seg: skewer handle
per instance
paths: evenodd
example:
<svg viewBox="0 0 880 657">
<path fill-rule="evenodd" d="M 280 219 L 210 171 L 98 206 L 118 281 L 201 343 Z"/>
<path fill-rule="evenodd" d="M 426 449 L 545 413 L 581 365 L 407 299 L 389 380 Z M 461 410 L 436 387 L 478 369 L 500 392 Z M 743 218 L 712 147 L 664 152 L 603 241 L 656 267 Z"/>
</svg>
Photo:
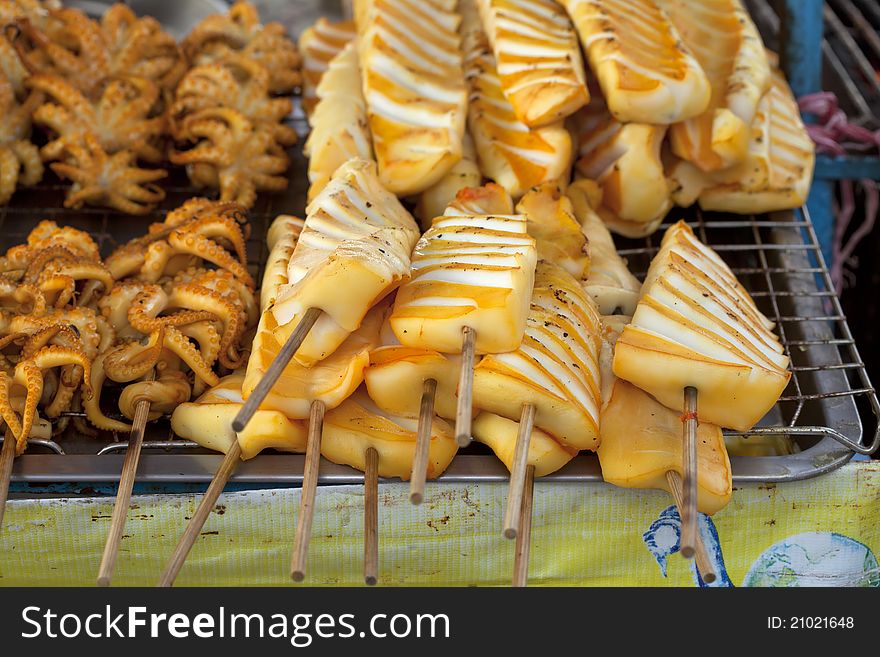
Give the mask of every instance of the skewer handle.
<svg viewBox="0 0 880 657">
<path fill-rule="evenodd" d="M 523 587 L 527 586 L 530 546 L 530 541 L 533 501 L 535 466 L 529 465 L 527 469 L 521 509 L 520 530 L 516 537 L 513 587 Z"/>
<path fill-rule="evenodd" d="M 684 388 L 683 449 L 683 498 L 680 516 L 682 525 L 680 553 L 687 558 L 693 558 L 696 550 L 697 534 L 697 431 L 698 424 L 697 411 L 697 389 L 692 386 Z"/>
<path fill-rule="evenodd" d="M 508 496 L 505 511 L 503 534 L 506 538 L 511 539 L 515 538 L 520 527 L 521 511 L 528 461 L 529 445 L 533 429 L 536 410 L 534 404 L 523 404 L 513 463 L 511 470 Z"/>
<path fill-rule="evenodd" d="M 476 331 L 470 327 L 464 327 L 462 331 L 463 337 L 461 356 L 461 370 L 458 388 L 458 395 L 455 432 L 457 444 L 461 447 L 467 447 L 472 441 L 473 387 Z"/>
<path fill-rule="evenodd" d="M 311 405 L 309 427 L 302 486 L 300 510 L 295 533 L 290 575 L 294 582 L 302 582 L 305 577 L 309 543 L 314 512 L 314 506 L 319 469 L 321 442 L 324 416 L 326 407 L 322 401 L 315 400 Z"/>
<path fill-rule="evenodd" d="M 241 449 L 240 445 L 236 439 L 229 449 L 194 514 L 190 520 L 159 582 L 158 587 L 168 587 L 172 586 L 208 517 L 213 510 L 217 500 L 239 460 L 241 455 Z"/>
<path fill-rule="evenodd" d="M 233 420 L 232 425 L 234 431 L 239 432 L 243 431 L 295 354 L 322 313 L 321 309 L 309 308 L 271 363 L 260 381 L 257 385 Z"/>
<path fill-rule="evenodd" d="M 364 479 L 364 577 L 366 585 L 374 586 L 378 580 L 378 453 L 375 448 L 371 447 L 366 450 L 366 465 Z"/>
<path fill-rule="evenodd" d="M 695 562 L 700 575 L 704 582 L 710 584 L 716 581 L 717 577 L 713 567 L 704 543 L 698 532 L 695 548 Z M 674 471 L 668 471 L 666 474 L 667 480 L 679 511 L 679 516 L 683 507 L 683 502 L 682 481 L 680 475 Z"/>
<path fill-rule="evenodd" d="M 424 498 L 431 436 L 434 414 L 434 406 L 437 384 L 436 379 L 428 379 L 424 381 L 420 409 L 419 422 L 410 483 L 410 502 L 416 505 L 421 504 Z"/>
<path fill-rule="evenodd" d="M 0 457 L 0 529 L 2 529 L 2 523 L 6 505 L 15 455 L 16 441 L 11 431 L 7 428 Z"/>
<path fill-rule="evenodd" d="M 150 401 L 145 399 L 139 401 L 136 407 L 128 446 L 125 455 L 110 525 L 99 570 L 97 581 L 98 585 L 104 587 L 110 586 L 118 555 L 119 548 L 129 508 L 144 437 L 146 423 L 149 415 Z"/>
</svg>

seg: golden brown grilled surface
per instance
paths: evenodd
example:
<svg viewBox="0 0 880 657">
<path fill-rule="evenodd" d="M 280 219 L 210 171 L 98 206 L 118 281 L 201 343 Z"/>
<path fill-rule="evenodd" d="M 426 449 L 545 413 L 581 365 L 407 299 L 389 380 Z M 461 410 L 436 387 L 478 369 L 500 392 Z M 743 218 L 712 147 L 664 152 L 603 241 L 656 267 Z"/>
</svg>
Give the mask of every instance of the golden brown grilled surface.
<svg viewBox="0 0 880 657">
<path fill-rule="evenodd" d="M 431 229 L 424 234 L 413 251 L 411 277 L 398 291 L 390 324 L 399 341 L 406 346 L 435 350 L 446 353 L 459 353 L 462 345 L 462 328 L 469 327 L 476 331 L 475 353 L 493 353 L 515 349 L 522 338 L 532 288 L 537 257 L 534 239 L 527 234 L 526 218 L 521 215 L 477 215 L 445 216 L 435 218 Z"/>
<path fill-rule="evenodd" d="M 455 0 L 357 0 L 355 10 L 363 87 L 381 182 L 391 191 L 400 196 L 416 194 L 432 186 L 445 175 L 462 156 L 462 142 L 465 126 L 467 97 L 458 32 L 460 18 L 455 11 Z"/>
<path fill-rule="evenodd" d="M 313 25 L 304 30 L 299 39 L 298 46 L 302 59 L 303 84 L 302 91 L 302 104 L 306 114 L 311 115 L 318 100 L 317 93 L 317 88 L 331 61 L 355 36 L 355 26 L 353 21 L 333 22 L 324 17 L 320 17 Z"/>
<path fill-rule="evenodd" d="M 468 125 L 476 146 L 480 167 L 484 176 L 503 186 L 514 198 L 518 198 L 530 188 L 543 182 L 568 179 L 572 156 L 571 137 L 561 123 L 533 129 L 518 119 L 511 104 L 503 93 L 494 58 L 486 36 L 482 29 L 474 0 L 462 0 L 460 9 L 462 13 L 462 43 L 465 56 L 465 66 L 469 88 Z"/>
<path fill-rule="evenodd" d="M 613 371 L 619 377 L 641 388 L 669 408 L 680 411 L 685 386 L 695 386 L 698 391 L 698 412 L 701 420 L 740 431 L 747 431 L 773 407 L 790 378 L 789 361 L 778 338 L 772 331 L 773 324 L 758 310 L 754 302 L 720 257 L 697 239 L 686 224 L 679 222 L 668 230 L 648 272 L 632 323 L 624 328 L 615 348 Z"/>
<path fill-rule="evenodd" d="M 350 43 L 332 60 L 317 90 L 318 101 L 311 118 L 312 128 L 304 147 L 304 153 L 308 158 L 308 175 L 310 183 L 308 198 L 309 202 L 324 188 L 338 168 L 351 158 L 373 160 L 373 152 L 366 108 L 361 89 L 361 78 L 356 47 Z"/>
<path fill-rule="evenodd" d="M 571 118 L 578 135 L 578 159 L 576 165 L 577 176 L 597 181 L 602 190 L 602 199 L 599 213 L 613 231 L 629 237 L 642 237 L 654 232 L 672 205 L 670 190 L 661 158 L 661 147 L 667 126 L 639 123 L 622 123 L 610 114 L 599 92 L 593 94 L 589 105 Z"/>
<path fill-rule="evenodd" d="M 530 403 L 536 406 L 535 425 L 569 449 L 595 449 L 599 440 L 600 378 L 599 370 L 600 322 L 597 309 L 578 281 L 558 265 L 540 261 L 536 270 L 534 287 L 524 336 L 520 345 L 515 351 L 486 355 L 474 371 L 474 403 L 477 408 L 511 419 L 519 419 L 523 404 Z"/>
<path fill-rule="evenodd" d="M 584 68 L 577 36 L 568 16 L 556 0 L 477 0 L 484 29 L 492 46 L 503 92 L 510 102 L 517 117 L 531 128 L 556 123 L 573 113 L 589 100 Z"/>
<path fill-rule="evenodd" d="M 576 28 L 594 74 L 598 79 L 612 115 L 620 121 L 661 124 L 675 123 L 695 116 L 706 110 L 710 96 L 709 81 L 664 11 L 652 0 L 561 0 Z"/>
<path fill-rule="evenodd" d="M 781 72 L 774 70 L 771 87 L 761 100 L 752 126 L 747 157 L 743 162 L 728 169 L 710 173 L 701 172 L 695 166 L 683 161 L 674 162 L 667 171 L 672 186 L 674 201 L 684 208 L 697 201 L 703 209 L 748 214 L 755 214 L 799 207 L 805 203 L 810 187 L 815 159 L 815 147 L 803 124 L 797 104 Z"/>
<path fill-rule="evenodd" d="M 708 76 L 712 92 L 708 109 L 698 116 L 670 127 L 671 146 L 674 153 L 705 171 L 719 170 L 740 162 L 747 156 L 751 125 L 761 98 L 770 86 L 770 68 L 760 34 L 739 0 L 659 0 L 670 18 Z"/>
</svg>

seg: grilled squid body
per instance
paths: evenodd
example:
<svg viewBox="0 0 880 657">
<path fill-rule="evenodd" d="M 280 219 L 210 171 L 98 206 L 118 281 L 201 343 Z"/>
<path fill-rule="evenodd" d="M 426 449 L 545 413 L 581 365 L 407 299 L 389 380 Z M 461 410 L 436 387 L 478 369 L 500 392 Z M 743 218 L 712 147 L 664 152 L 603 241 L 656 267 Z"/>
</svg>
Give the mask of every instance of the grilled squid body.
<svg viewBox="0 0 880 657">
<path fill-rule="evenodd" d="M 774 69 L 771 78 L 771 86 L 760 102 L 752 126 L 747 156 L 741 163 L 724 170 L 709 173 L 701 172 L 696 166 L 684 161 L 675 162 L 668 173 L 673 189 L 673 196 L 677 204 L 686 207 L 698 200 L 700 208 L 744 214 L 761 213 L 799 207 L 805 203 L 809 192 L 815 160 L 815 148 L 802 121 L 797 104 L 781 72 Z"/>
<path fill-rule="evenodd" d="M 367 120 L 367 112 L 362 92 L 357 50 L 353 43 L 349 43 L 331 62 L 317 89 L 317 103 L 311 118 L 312 129 L 304 147 L 304 153 L 308 158 L 308 177 L 311 184 L 308 193 L 308 199 L 312 200 L 327 184 L 337 169 L 351 158 L 372 159 L 372 142 Z"/>
<path fill-rule="evenodd" d="M 460 190 L 479 186 L 483 177 L 478 164 L 476 150 L 469 133 L 465 132 L 463 143 L 463 154 L 461 159 L 435 184 L 420 194 L 415 213 L 423 230 L 429 229 L 433 218 L 440 215 L 454 200 Z"/>
<path fill-rule="evenodd" d="M 496 183 L 490 183 L 477 187 L 467 187 L 459 190 L 452 201 L 446 208 L 443 214 L 447 216 L 483 215 L 508 215 L 514 213 L 514 205 L 510 194 L 502 187 Z"/>
<path fill-rule="evenodd" d="M 232 421 L 243 405 L 242 388 L 244 374 L 239 372 L 222 378 L 216 387 L 211 388 L 194 401 L 181 404 L 172 412 L 171 423 L 173 431 L 183 439 L 194 441 L 205 448 L 226 453 L 237 439 L 242 449 L 242 460 L 251 459 L 265 449 L 271 448 L 291 452 L 304 452 L 307 440 L 307 428 L 304 422 L 290 419 L 279 411 L 259 409 L 244 430 L 237 433 L 232 430 Z"/>
<path fill-rule="evenodd" d="M 302 105 L 307 114 L 311 115 L 318 102 L 318 96 L 317 89 L 332 60 L 355 36 L 355 27 L 352 21 L 331 22 L 324 17 L 320 17 L 315 24 L 304 30 L 299 39 L 298 48 L 302 58 L 303 85 L 302 92 Z"/>
<path fill-rule="evenodd" d="M 679 222 L 668 230 L 648 272 L 632 323 L 624 328 L 615 348 L 613 367 L 615 375 L 641 388 L 670 409 L 681 411 L 684 387 L 693 385 L 698 391 L 698 411 L 701 420 L 740 431 L 747 431 L 764 416 L 776 402 L 790 379 L 789 362 L 777 337 L 772 331 L 773 325 L 757 308 L 751 298 L 717 254 L 698 240 L 685 223 Z"/>
<path fill-rule="evenodd" d="M 624 259 L 618 254 L 611 235 L 605 224 L 593 208 L 601 203 L 602 191 L 594 181 L 581 179 L 572 183 L 567 189 L 566 193 L 571 202 L 575 217 L 580 223 L 589 245 L 589 271 L 583 285 L 588 294 L 597 304 L 600 314 L 609 315 L 618 312 L 630 315 L 634 312 L 638 301 L 641 284 L 630 272 Z"/>
<path fill-rule="evenodd" d="M 364 372 L 370 361 L 370 352 L 380 344 L 380 329 L 389 309 L 390 302 L 383 300 L 373 307 L 367 314 L 358 329 L 351 333 L 331 355 L 310 367 L 305 367 L 293 358 L 289 363 L 259 408 L 281 411 L 289 418 L 308 418 L 312 401 L 322 401 L 327 408 L 334 408 L 354 392 L 364 379 Z M 245 398 L 250 397 L 283 345 L 276 340 L 274 332 L 274 315 L 269 311 L 263 313 L 253 344 L 247 367 L 247 374 L 242 388 Z"/>
<path fill-rule="evenodd" d="M 287 281 L 287 268 L 304 224 L 303 220 L 289 215 L 279 215 L 272 223 L 267 233 L 267 245 L 270 250 L 264 270 L 260 290 L 260 312 L 264 312 L 269 305 L 273 304 L 278 291 Z"/>
<path fill-rule="evenodd" d="M 432 186 L 445 175 L 462 156 L 462 143 L 465 126 L 467 98 L 458 31 L 460 18 L 455 11 L 457 0 L 356 0 L 355 8 L 361 69 L 363 73 L 363 89 L 381 181 L 390 190 L 401 197 L 416 194 Z"/>
<path fill-rule="evenodd" d="M 485 31 L 492 46 L 503 92 L 511 104 L 518 119 L 530 127 L 538 127 L 556 123 L 575 112 L 589 100 L 584 69 L 577 36 L 568 16 L 556 0 L 476 0 Z"/>
<path fill-rule="evenodd" d="M 488 446 L 508 469 L 512 469 L 520 426 L 519 422 L 491 413 L 483 411 L 474 419 L 472 431 L 475 440 Z M 535 476 L 541 477 L 552 473 L 560 469 L 576 456 L 578 450 L 559 443 L 552 435 L 538 428 L 533 427 L 528 448 L 527 464 L 535 467 Z"/>
<path fill-rule="evenodd" d="M 489 42 L 482 28 L 474 0 L 463 0 L 461 4 L 462 20 L 462 45 L 464 53 L 464 66 L 469 87 L 468 126 L 476 147 L 480 168 L 484 175 L 502 186 L 515 198 L 521 197 L 528 189 L 543 182 L 567 180 L 572 158 L 572 138 L 561 121 L 538 128 L 531 128 L 520 120 L 504 93 Z"/>
<path fill-rule="evenodd" d="M 545 183 L 527 192 L 516 207 L 516 211 L 527 216 L 529 234 L 536 239 L 538 259 L 548 261 L 559 265 L 578 280 L 582 280 L 588 271 L 590 263 L 588 252 L 587 240 L 579 222 L 575 218 L 571 201 L 566 197 L 558 184 L 552 183 Z"/>
<path fill-rule="evenodd" d="M 273 316 L 275 341 L 282 346 L 309 307 L 324 311 L 294 357 L 300 364 L 309 367 L 331 355 L 360 324 L 369 309 L 407 278 L 410 270 L 410 254 L 419 234 L 418 226 L 396 197 L 384 188 L 378 180 L 375 163 L 354 159 L 341 166 L 329 184 L 306 208 L 307 218 L 287 268 L 287 283 L 279 289 L 275 302 L 269 310 Z"/>
<path fill-rule="evenodd" d="M 682 426 L 680 414 L 663 406 L 642 390 L 618 378 L 613 385 L 610 399 L 601 414 L 601 441 L 597 451 L 604 480 L 619 487 L 663 490 L 672 493 L 665 473 L 674 471 L 682 475 Z M 732 491 L 732 479 L 729 459 L 721 430 L 718 426 L 701 421 L 697 430 L 697 508 L 702 513 L 713 514 L 728 504 Z"/>
<path fill-rule="evenodd" d="M 705 111 L 709 103 L 711 90 L 708 78 L 666 14 L 654 0 L 561 0 L 579 33 L 581 42 L 593 72 L 597 78 L 612 114 L 618 121 L 654 124 L 672 124 L 694 117 Z"/>
<path fill-rule="evenodd" d="M 463 327 L 470 327 L 476 331 L 475 353 L 492 353 L 512 350 L 518 346 L 523 334 L 537 258 L 535 240 L 527 234 L 526 218 L 520 215 L 439 216 L 417 244 L 413 253 L 411 279 L 398 290 L 390 322 L 392 330 L 403 345 L 449 353 L 460 353 Z"/>
<path fill-rule="evenodd" d="M 575 279 L 559 266 L 541 260 L 537 267 L 534 288 L 524 336 L 515 351 L 486 355 L 475 369 L 473 386 L 474 403 L 477 408 L 514 420 L 520 418 L 523 405 L 529 403 L 536 406 L 535 425 L 568 449 L 595 449 L 599 439 L 600 381 L 599 371 L 600 321 L 595 305 Z"/>
<path fill-rule="evenodd" d="M 770 67 L 760 34 L 740 0 L 658 0 L 707 75 L 711 86 L 711 97 L 708 109 L 700 115 L 672 126 L 669 133 L 672 150 L 676 155 L 692 163 L 703 171 L 713 171 L 726 168 L 742 161 L 747 155 L 751 125 L 761 98 L 770 86 Z"/>
<path fill-rule="evenodd" d="M 601 95 L 595 93 L 590 103 L 578 116 L 578 157 L 576 168 L 578 176 L 596 181 L 602 189 L 600 216 L 613 231 L 631 238 L 643 237 L 654 232 L 672 206 L 671 191 L 661 157 L 661 148 L 667 127 L 642 123 L 622 123 L 610 114 Z"/>
<path fill-rule="evenodd" d="M 602 406 L 600 426 L 600 443 L 597 452 L 605 481 L 619 487 L 656 489 L 671 492 L 666 473 L 673 470 L 683 476 L 681 425 L 680 413 L 666 408 L 642 390 L 614 376 L 612 369 L 613 350 L 620 333 L 631 318 L 627 316 L 602 316 L 603 338 L 600 363 L 602 375 Z M 700 512 L 711 514 L 726 506 L 732 493 L 732 475 L 729 459 L 721 429 L 717 426 L 701 421 L 697 430 L 697 505 Z"/>
<path fill-rule="evenodd" d="M 362 388 L 324 417 L 321 451 L 322 456 L 335 463 L 350 465 L 362 471 L 366 469 L 365 456 L 367 449 L 373 447 L 378 453 L 378 474 L 382 477 L 398 477 L 405 480 L 410 477 L 414 458 L 418 420 L 414 418 L 400 417 L 381 410 L 374 404 Z M 435 417 L 432 424 L 428 453 L 427 478 L 432 479 L 438 477 L 448 466 L 457 452 L 453 429 L 446 421 Z"/>
</svg>

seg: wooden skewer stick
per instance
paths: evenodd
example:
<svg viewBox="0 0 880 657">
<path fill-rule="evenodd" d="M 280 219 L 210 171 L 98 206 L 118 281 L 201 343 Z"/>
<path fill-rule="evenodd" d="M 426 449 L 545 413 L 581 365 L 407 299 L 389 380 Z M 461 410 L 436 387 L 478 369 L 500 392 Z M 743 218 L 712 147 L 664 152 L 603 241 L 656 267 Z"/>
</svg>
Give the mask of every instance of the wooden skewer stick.
<svg viewBox="0 0 880 657">
<path fill-rule="evenodd" d="M 106 587 L 110 585 L 131 500 L 132 491 L 135 480 L 150 408 L 150 400 L 144 399 L 137 402 L 128 445 L 125 455 L 110 525 L 99 569 L 97 581 L 98 586 Z M 154 374 L 150 374 L 149 381 L 153 378 Z"/>
<path fill-rule="evenodd" d="M 2 528 L 2 523 L 6 505 L 15 455 L 16 441 L 11 431 L 7 427 L 2 449 L 0 453 L 0 528 Z"/>
<path fill-rule="evenodd" d="M 713 567 L 704 543 L 698 532 L 695 547 L 695 560 L 697 568 L 703 581 L 710 584 L 716 581 L 717 577 Z M 667 480 L 679 511 L 680 516 L 684 505 L 682 488 L 683 484 L 680 475 L 675 471 L 668 471 L 666 474 Z"/>
<path fill-rule="evenodd" d="M 293 581 L 302 582 L 305 577 L 309 543 L 314 512 L 314 505 L 318 478 L 324 415 L 326 408 L 324 402 L 316 400 L 311 403 L 309 426 L 301 494 L 300 510 L 295 532 L 291 563 L 290 575 Z"/>
<path fill-rule="evenodd" d="M 470 327 L 464 327 L 462 331 L 463 335 L 463 341 L 461 355 L 461 371 L 458 389 L 458 397 L 455 432 L 457 444 L 461 447 L 466 447 L 472 442 L 473 387 L 476 331 Z"/>
<path fill-rule="evenodd" d="M 698 424 L 697 413 L 697 389 L 689 385 L 684 390 L 683 445 L 683 499 L 680 513 L 682 526 L 680 548 L 681 554 L 686 558 L 693 558 L 696 550 L 697 530 L 697 431 Z"/>
<path fill-rule="evenodd" d="M 366 584 L 371 586 L 376 585 L 378 578 L 378 453 L 375 448 L 371 447 L 366 450 L 366 464 L 364 478 L 364 579 Z"/>
<path fill-rule="evenodd" d="M 430 444 L 434 414 L 434 404 L 437 386 L 437 380 L 428 378 L 423 385 L 423 394 L 421 400 L 419 420 L 417 436 L 410 483 L 410 503 L 417 505 L 421 504 L 424 498 Z"/>
<path fill-rule="evenodd" d="M 527 468 L 520 517 L 520 529 L 516 536 L 513 587 L 523 587 L 527 586 L 530 546 L 530 540 L 533 502 L 534 480 L 535 467 L 529 464 Z"/>
<path fill-rule="evenodd" d="M 196 510 L 179 541 L 160 579 L 158 587 L 168 587 L 172 586 L 208 517 L 213 510 L 218 499 L 241 456 L 241 446 L 236 439 L 229 449 Z"/>
<path fill-rule="evenodd" d="M 257 385 L 233 420 L 232 425 L 234 431 L 239 432 L 243 431 L 246 426 L 287 366 L 322 313 L 321 309 L 309 308 L 271 363 L 260 381 Z"/>
<path fill-rule="evenodd" d="M 524 492 L 528 459 L 529 445 L 533 429 L 536 409 L 533 404 L 523 404 L 520 423 L 510 477 L 508 496 L 505 511 L 503 535 L 510 540 L 516 537 L 520 526 L 522 501 Z"/>
</svg>

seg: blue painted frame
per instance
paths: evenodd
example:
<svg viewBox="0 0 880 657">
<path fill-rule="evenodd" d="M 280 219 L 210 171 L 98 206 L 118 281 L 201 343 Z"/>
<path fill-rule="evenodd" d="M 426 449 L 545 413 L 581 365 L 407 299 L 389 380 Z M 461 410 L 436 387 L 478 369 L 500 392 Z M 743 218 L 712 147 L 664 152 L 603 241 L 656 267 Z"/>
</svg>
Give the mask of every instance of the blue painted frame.
<svg viewBox="0 0 880 657">
<path fill-rule="evenodd" d="M 796 97 L 820 91 L 822 86 L 822 44 L 824 25 L 823 13 L 825 0 L 783 0 L 781 22 L 781 64 Z M 807 206 L 815 228 L 825 261 L 830 265 L 832 257 L 834 181 L 844 179 L 866 179 L 880 180 L 880 156 L 853 156 L 833 157 L 821 155 L 817 157 L 813 184 L 807 202 Z"/>
</svg>

